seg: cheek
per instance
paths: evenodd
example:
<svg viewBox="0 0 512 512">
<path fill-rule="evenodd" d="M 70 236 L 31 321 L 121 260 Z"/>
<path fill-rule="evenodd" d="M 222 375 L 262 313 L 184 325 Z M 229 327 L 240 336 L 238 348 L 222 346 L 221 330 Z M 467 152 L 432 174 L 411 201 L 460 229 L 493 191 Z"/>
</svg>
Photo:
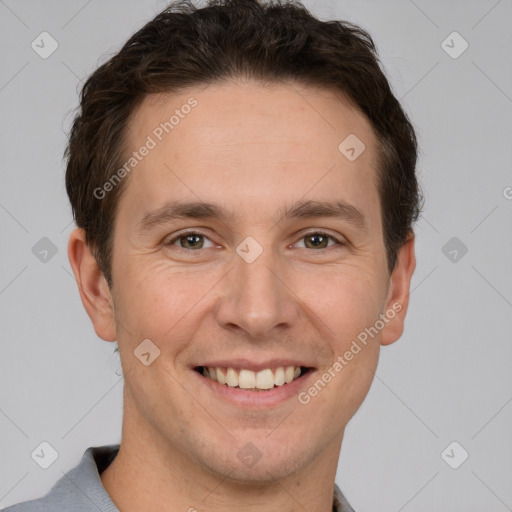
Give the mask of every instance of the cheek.
<svg viewBox="0 0 512 512">
<path fill-rule="evenodd" d="M 171 268 L 167 262 L 158 261 L 148 264 L 142 264 L 135 259 L 126 268 L 117 296 L 116 305 L 116 318 L 126 327 L 121 332 L 128 337 L 127 342 L 131 345 L 136 345 L 146 338 L 153 340 L 162 352 L 173 352 L 176 356 L 186 345 L 199 323 L 194 321 L 207 313 L 209 293 L 218 281 L 219 277 L 218 273 L 201 271 L 199 268 L 193 271 Z"/>
<path fill-rule="evenodd" d="M 373 325 L 381 312 L 384 303 L 385 287 L 382 280 L 372 267 L 346 263 L 327 269 L 320 268 L 315 272 L 311 272 L 305 277 L 300 278 L 296 285 L 296 289 L 309 290 L 305 296 L 300 296 L 323 324 L 329 337 L 335 339 L 338 351 L 343 349 L 347 342 L 358 335 L 364 328 Z M 312 282 L 317 284 L 312 286 Z"/>
<path fill-rule="evenodd" d="M 346 425 L 361 405 L 370 389 L 378 363 L 380 348 L 380 332 L 370 337 L 367 330 L 374 325 L 382 311 L 384 289 L 376 275 L 369 271 L 362 272 L 360 268 L 347 268 L 334 274 L 315 295 L 310 297 L 309 305 L 327 327 L 323 328 L 323 334 L 332 351 L 330 364 L 319 372 L 319 379 L 330 379 L 324 391 L 319 392 L 316 405 L 312 405 L 312 410 L 333 420 L 331 428 L 334 433 L 338 425 Z M 321 389 L 321 385 L 316 386 Z"/>
<path fill-rule="evenodd" d="M 157 339 L 160 332 L 166 324 L 168 330 L 171 326 L 172 320 L 171 316 L 180 312 L 178 308 L 183 308 L 183 297 L 180 290 L 176 288 L 176 282 L 171 283 L 163 269 L 153 268 L 146 269 L 134 264 L 125 266 L 120 272 L 121 276 L 117 281 L 116 306 L 116 317 L 130 334 L 131 338 L 139 339 L 140 335 L 144 338 Z"/>
</svg>

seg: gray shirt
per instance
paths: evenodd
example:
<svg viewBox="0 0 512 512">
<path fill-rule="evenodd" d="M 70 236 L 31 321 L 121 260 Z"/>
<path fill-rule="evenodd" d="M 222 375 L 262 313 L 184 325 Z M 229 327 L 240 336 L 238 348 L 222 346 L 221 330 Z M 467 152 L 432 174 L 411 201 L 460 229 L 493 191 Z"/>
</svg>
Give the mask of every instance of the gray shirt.
<svg viewBox="0 0 512 512">
<path fill-rule="evenodd" d="M 119 449 L 119 444 L 96 447 L 91 447 L 86 450 L 79 464 L 59 479 L 47 494 L 41 498 L 8 507 L 3 512 L 53 512 L 57 511 L 90 512 L 119 512 L 118 508 L 113 503 L 101 482 L 100 475 L 114 459 Z M 354 512 L 344 497 L 336 483 L 334 487 L 333 512 Z"/>
</svg>

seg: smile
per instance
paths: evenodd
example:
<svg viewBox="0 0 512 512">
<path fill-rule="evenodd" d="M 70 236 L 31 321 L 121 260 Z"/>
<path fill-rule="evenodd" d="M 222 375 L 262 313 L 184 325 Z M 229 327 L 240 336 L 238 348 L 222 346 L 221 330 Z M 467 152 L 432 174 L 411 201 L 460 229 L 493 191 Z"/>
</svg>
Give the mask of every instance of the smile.
<svg viewBox="0 0 512 512">
<path fill-rule="evenodd" d="M 227 367 L 211 367 L 199 366 L 194 369 L 205 377 L 225 386 L 230 388 L 253 391 L 266 391 L 274 388 L 287 385 L 296 380 L 309 371 L 309 368 L 297 366 L 286 366 L 278 367 L 273 369 L 267 368 L 256 372 L 248 369 Z"/>
</svg>

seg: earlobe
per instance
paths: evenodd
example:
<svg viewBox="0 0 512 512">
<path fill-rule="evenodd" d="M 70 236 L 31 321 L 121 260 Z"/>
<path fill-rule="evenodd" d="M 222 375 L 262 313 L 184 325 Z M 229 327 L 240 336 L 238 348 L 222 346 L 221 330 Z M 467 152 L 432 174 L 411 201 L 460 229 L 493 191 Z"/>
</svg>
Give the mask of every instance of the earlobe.
<svg viewBox="0 0 512 512">
<path fill-rule="evenodd" d="M 92 252 L 86 243 L 84 229 L 76 228 L 70 235 L 68 245 L 68 256 L 78 287 L 82 303 L 93 324 L 96 334 L 105 341 L 115 341 L 117 337 L 115 326 L 113 303 L 112 296 L 105 279 Z"/>
<path fill-rule="evenodd" d="M 388 294 L 386 301 L 385 314 L 390 318 L 381 334 L 381 345 L 388 345 L 398 340 L 402 334 L 409 301 L 410 287 L 411 279 L 415 269 L 416 264 L 414 246 L 415 239 L 412 233 L 410 238 L 400 249 L 397 256 L 397 261 L 392 273 L 390 280 Z"/>
</svg>

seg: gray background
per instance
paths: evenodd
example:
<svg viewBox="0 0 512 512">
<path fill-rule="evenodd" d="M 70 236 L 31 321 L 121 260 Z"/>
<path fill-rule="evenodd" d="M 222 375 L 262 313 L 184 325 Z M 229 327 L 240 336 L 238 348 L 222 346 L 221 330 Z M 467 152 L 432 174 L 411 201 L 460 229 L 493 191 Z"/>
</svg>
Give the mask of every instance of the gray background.
<svg viewBox="0 0 512 512">
<path fill-rule="evenodd" d="M 323 19 L 344 19 L 358 23 L 372 33 L 393 87 L 418 130 L 422 152 L 419 170 L 426 198 L 425 212 L 417 226 L 417 264 L 405 333 L 399 342 L 382 350 L 378 373 L 368 397 L 346 430 L 337 478 L 346 496 L 358 512 L 512 511 L 512 385 L 510 332 L 512 327 L 512 158 L 512 65 L 511 0 L 451 1 L 316 1 L 304 3 Z M 77 464 L 86 447 L 120 441 L 122 382 L 113 352 L 115 345 L 98 339 L 82 306 L 66 255 L 67 240 L 73 226 L 64 185 L 63 151 L 79 88 L 84 78 L 123 44 L 128 37 L 167 3 L 160 1 L 20 1 L 0 0 L 0 31 L 1 45 L 0 96 L 2 145 L 0 203 L 0 310 L 2 329 L 0 368 L 0 507 L 43 495 L 62 474 Z M 45 440 L 56 449 L 60 457 L 46 470 L 39 467 L 29 455 Z M 42 31 L 48 31 L 60 46 L 48 59 L 42 59 L 30 46 Z M 441 43 L 455 30 L 470 44 L 457 59 L 447 54 Z M 43 237 L 49 238 L 58 251 L 45 262 L 38 259 L 31 249 Z M 453 440 L 460 444 L 444 458 L 457 464 L 464 448 L 470 457 L 455 470 L 440 455 Z M 447 39 L 451 53 L 461 51 L 461 39 Z M 458 237 L 454 245 L 442 250 L 451 237 Z"/>
</svg>

